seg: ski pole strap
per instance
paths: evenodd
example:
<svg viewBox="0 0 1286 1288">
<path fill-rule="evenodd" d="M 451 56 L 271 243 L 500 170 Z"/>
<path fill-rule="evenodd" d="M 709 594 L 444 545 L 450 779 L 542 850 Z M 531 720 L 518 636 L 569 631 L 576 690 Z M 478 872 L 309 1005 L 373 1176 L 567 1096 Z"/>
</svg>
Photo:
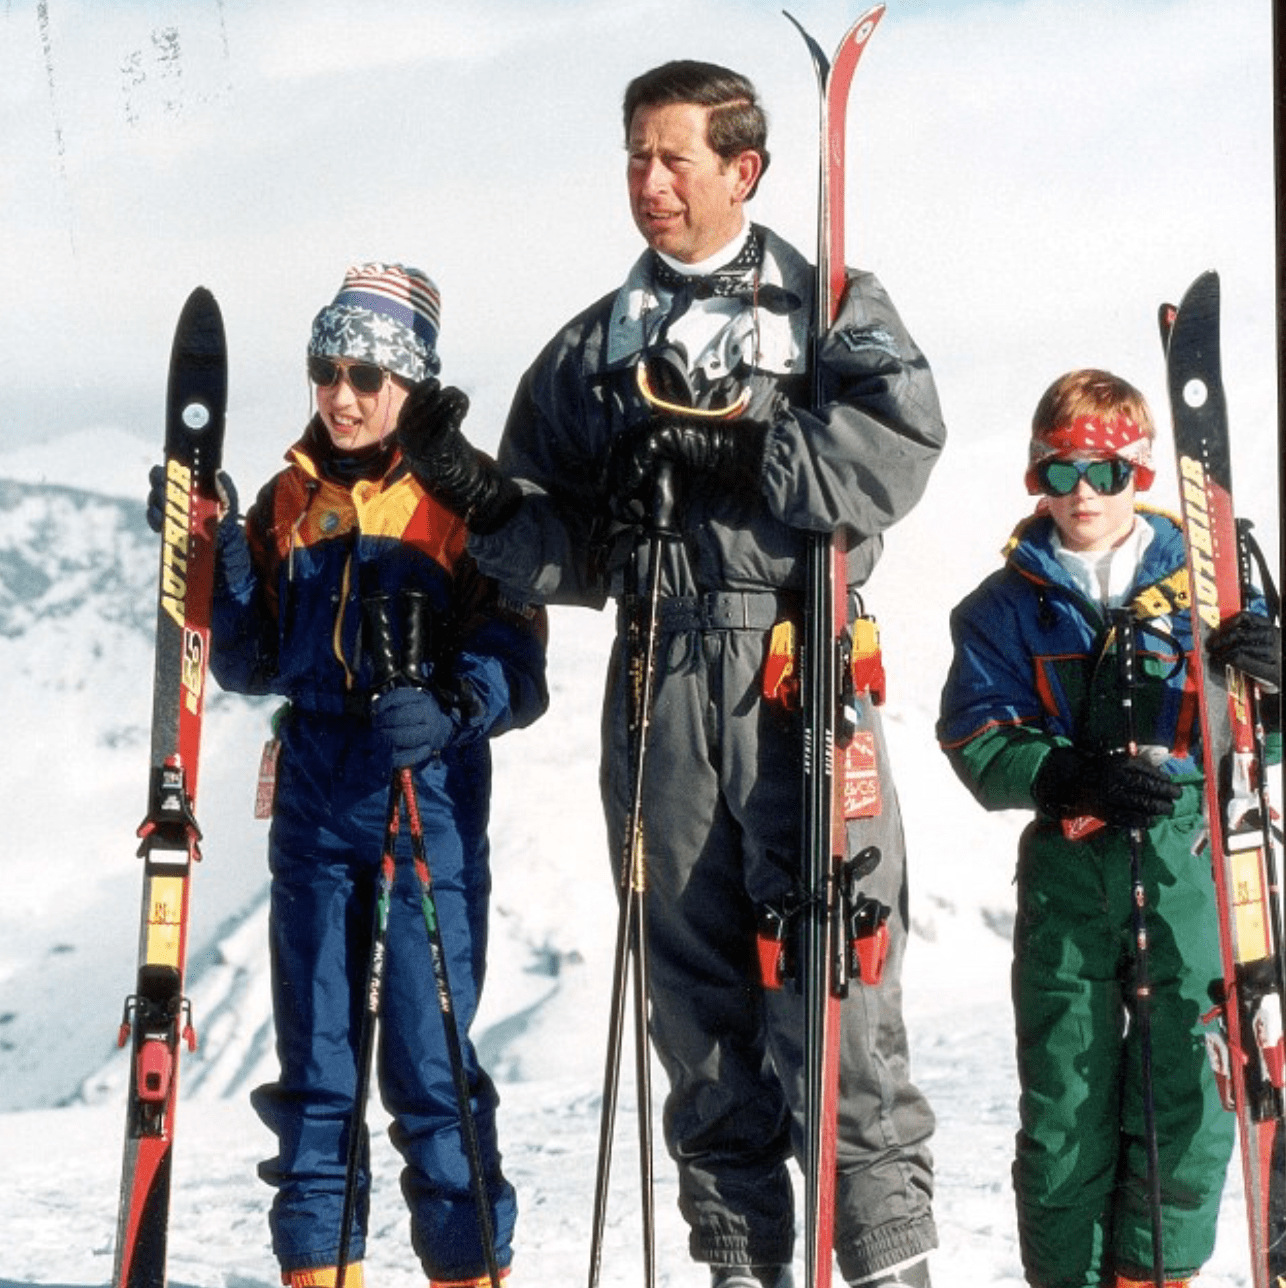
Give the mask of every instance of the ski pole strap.
<svg viewBox="0 0 1286 1288">
<path fill-rule="evenodd" d="M 665 596 L 658 602 L 658 628 L 665 634 L 730 630 L 768 630 L 783 616 L 798 607 L 795 596 L 778 592 L 708 592 L 697 596 Z M 620 601 L 619 626 L 625 627 L 640 606 L 638 597 L 630 595 Z"/>
</svg>

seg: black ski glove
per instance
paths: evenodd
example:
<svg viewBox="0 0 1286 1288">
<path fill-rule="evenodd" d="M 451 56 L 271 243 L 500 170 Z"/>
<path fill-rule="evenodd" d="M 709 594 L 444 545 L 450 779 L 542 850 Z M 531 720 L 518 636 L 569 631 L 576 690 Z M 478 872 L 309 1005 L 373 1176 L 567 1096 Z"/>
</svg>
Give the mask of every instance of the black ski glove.
<svg viewBox="0 0 1286 1288">
<path fill-rule="evenodd" d="M 397 430 L 398 442 L 413 474 L 431 494 L 463 517 L 470 530 L 483 535 L 496 531 L 515 513 L 523 497 L 518 485 L 469 444 L 459 429 L 470 405 L 467 395 L 452 386 L 442 387 L 436 379 L 431 378 L 413 387 L 399 415 Z"/>
<path fill-rule="evenodd" d="M 1207 655 L 1212 663 L 1239 669 L 1267 691 L 1274 692 L 1280 689 L 1281 671 L 1281 633 L 1279 627 L 1258 614 L 1242 611 L 1230 617 L 1211 633 L 1207 640 Z"/>
<path fill-rule="evenodd" d="M 1091 815 L 1112 826 L 1145 829 L 1157 820 L 1170 814 L 1181 793 L 1180 787 L 1164 774 L 1140 760 L 1119 755 L 1088 755 L 1072 747 L 1056 747 L 1046 757 L 1032 785 L 1032 796 L 1043 813 L 1059 820 Z"/>
<path fill-rule="evenodd" d="M 756 487 L 762 470 L 767 432 L 765 423 L 747 419 L 709 420 L 666 415 L 654 417 L 632 434 L 622 435 L 613 441 L 607 464 L 607 486 L 612 513 L 625 522 L 637 522 L 644 515 L 661 464 L 670 463 L 678 467 L 690 482 L 697 478 L 731 491 Z"/>
</svg>

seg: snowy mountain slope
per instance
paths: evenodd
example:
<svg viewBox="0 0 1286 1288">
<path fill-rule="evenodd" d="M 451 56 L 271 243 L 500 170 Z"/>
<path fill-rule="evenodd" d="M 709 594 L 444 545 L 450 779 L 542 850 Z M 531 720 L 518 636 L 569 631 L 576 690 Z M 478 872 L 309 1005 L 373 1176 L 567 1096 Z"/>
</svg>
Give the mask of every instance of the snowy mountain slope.
<svg viewBox="0 0 1286 1288">
<path fill-rule="evenodd" d="M 9 734 L 2 747 L 6 793 L 0 869 L 0 1130 L 7 1166 L 0 1170 L 0 1228 L 8 1253 L 0 1284 L 103 1284 L 111 1276 L 126 1056 L 113 1046 L 122 1000 L 133 980 L 140 876 L 132 836 L 144 808 L 155 547 L 135 501 L 49 484 L 0 482 L 0 664 Z M 499 740 L 492 827 L 494 890 L 488 986 L 475 1036 L 502 1089 L 502 1148 L 520 1195 L 519 1264 L 523 1282 L 554 1282 L 585 1272 L 615 912 L 597 800 L 597 716 L 611 615 L 556 609 L 551 624 L 551 711 L 536 727 Z M 905 986 L 915 1072 L 935 1106 L 942 1282 L 1020 1284 L 1008 1172 L 1016 1114 L 1007 981 L 1013 845 L 1022 818 L 984 815 L 954 781 L 931 736 L 943 643 L 941 629 L 911 631 L 921 618 L 896 591 L 935 566 L 931 530 L 924 540 L 891 551 L 873 594 L 889 637 L 907 636 L 907 647 L 890 648 L 889 735 L 911 850 L 913 928 Z M 272 1143 L 248 1107 L 248 1090 L 274 1071 L 265 942 L 265 825 L 249 818 L 257 758 L 270 707 L 212 693 L 199 810 L 206 856 L 194 880 L 190 992 L 202 1046 L 183 1061 L 170 1278 L 180 1288 L 269 1288 L 276 1280 L 264 1219 L 271 1193 L 254 1176 Z M 640 1272 L 632 1085 L 623 1088 L 604 1263 L 604 1285 L 638 1283 Z M 394 1153 L 380 1136 L 369 1270 L 377 1288 L 410 1288 L 423 1282 L 408 1246 Z M 674 1204 L 673 1172 L 659 1147 L 656 1163 L 661 1288 L 700 1284 Z M 1202 1280 L 1210 1288 L 1244 1284 L 1244 1228 L 1233 1171 L 1218 1256 Z"/>
</svg>

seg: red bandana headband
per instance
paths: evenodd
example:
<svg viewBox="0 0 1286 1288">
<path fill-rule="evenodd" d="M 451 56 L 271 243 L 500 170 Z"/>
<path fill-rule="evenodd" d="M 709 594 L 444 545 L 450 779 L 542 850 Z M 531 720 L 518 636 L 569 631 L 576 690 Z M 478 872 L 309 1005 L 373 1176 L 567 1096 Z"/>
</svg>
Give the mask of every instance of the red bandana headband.
<svg viewBox="0 0 1286 1288">
<path fill-rule="evenodd" d="M 1044 460 L 1081 454 L 1102 457 L 1118 457 L 1135 465 L 1135 485 L 1137 491 L 1146 491 L 1154 481 L 1155 472 L 1152 466 L 1151 441 L 1138 423 L 1125 416 L 1082 416 L 1032 439 L 1029 452 L 1029 466 L 1025 480 L 1029 493 L 1035 495 L 1040 491 L 1036 478 L 1036 469 Z"/>
</svg>

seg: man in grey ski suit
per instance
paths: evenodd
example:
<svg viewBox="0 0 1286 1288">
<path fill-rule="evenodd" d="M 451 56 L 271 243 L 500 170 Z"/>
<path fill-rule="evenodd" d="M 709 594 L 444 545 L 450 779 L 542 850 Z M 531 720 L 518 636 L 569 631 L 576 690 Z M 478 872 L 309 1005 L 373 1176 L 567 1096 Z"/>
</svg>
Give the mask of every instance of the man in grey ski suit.
<svg viewBox="0 0 1286 1288">
<path fill-rule="evenodd" d="M 664 545 L 657 682 L 642 798 L 652 1039 L 670 1082 L 664 1122 L 694 1259 L 711 1264 L 715 1288 L 789 1285 L 795 1223 L 787 1160 L 802 1138 L 804 1014 L 796 987 L 765 987 L 757 963 L 757 928 L 765 909 L 789 909 L 800 893 L 801 739 L 798 705 L 766 697 L 765 679 L 784 658 L 770 646 L 777 624 L 799 624 L 808 533 L 846 531 L 850 589 L 868 579 L 887 529 L 917 502 L 946 436 L 931 372 L 876 279 L 851 272 L 840 315 L 820 349 L 824 406 L 808 411 L 813 270 L 790 245 L 743 214 L 768 159 L 764 118 L 748 80 L 709 63 L 677 62 L 637 77 L 624 99 L 631 211 L 649 246 L 621 286 L 567 324 L 541 353 L 518 388 L 494 468 L 467 447 L 449 397 L 427 398 L 404 411 L 400 439 L 419 476 L 451 492 L 471 521 L 470 550 L 482 568 L 524 599 L 599 607 L 615 597 L 621 626 L 609 671 L 603 721 L 602 786 L 613 856 L 622 856 L 631 788 L 627 633 L 641 581 L 642 529 L 659 466 L 672 465 L 678 484 L 677 534 Z M 899 977 L 907 930 L 907 887 L 899 809 L 871 695 L 860 698 L 858 716 L 877 789 L 848 825 L 850 854 L 874 844 L 883 857 L 861 889 L 890 907 L 890 945 L 881 984 L 855 985 L 843 1005 L 834 1248 L 849 1284 L 928 1284 L 926 1253 L 937 1244 L 932 1215 L 931 1110 L 910 1081 Z M 750 398 L 735 420 L 682 413 L 739 405 L 737 396 Z"/>
</svg>

